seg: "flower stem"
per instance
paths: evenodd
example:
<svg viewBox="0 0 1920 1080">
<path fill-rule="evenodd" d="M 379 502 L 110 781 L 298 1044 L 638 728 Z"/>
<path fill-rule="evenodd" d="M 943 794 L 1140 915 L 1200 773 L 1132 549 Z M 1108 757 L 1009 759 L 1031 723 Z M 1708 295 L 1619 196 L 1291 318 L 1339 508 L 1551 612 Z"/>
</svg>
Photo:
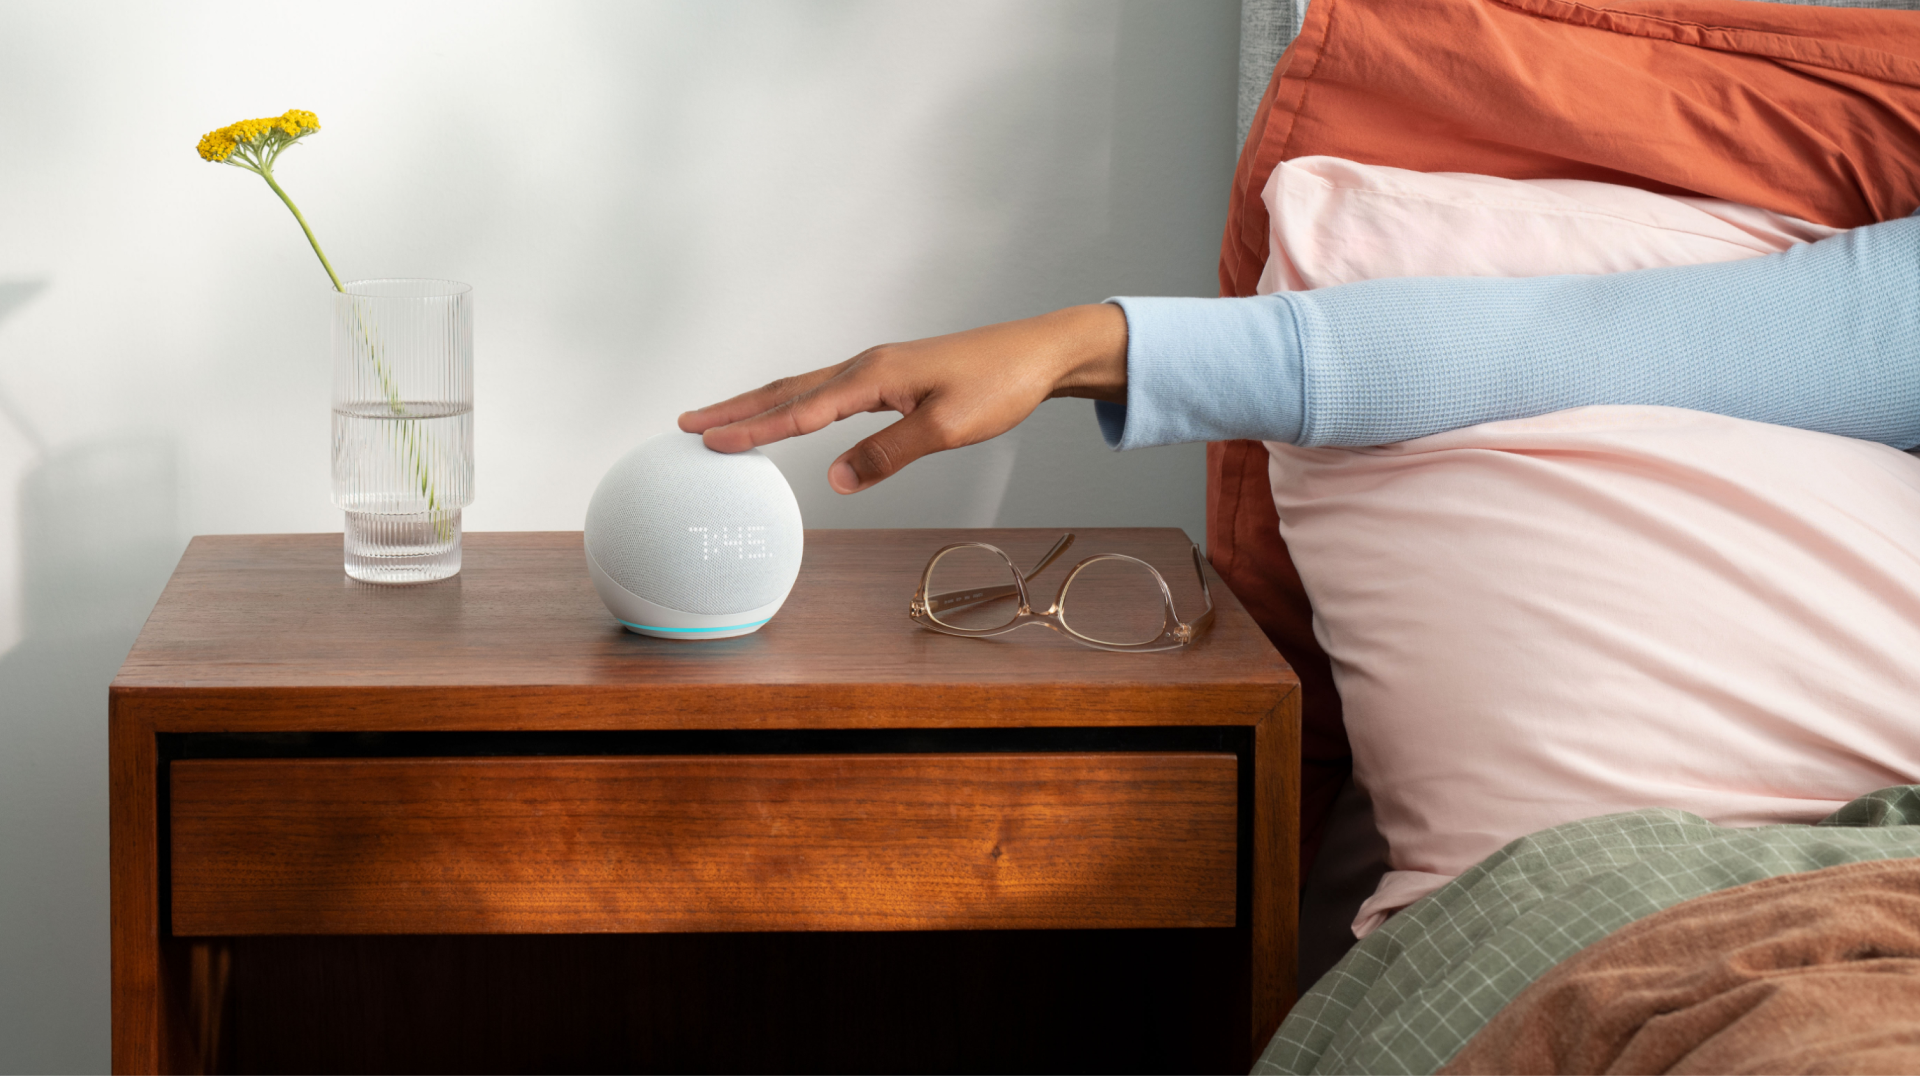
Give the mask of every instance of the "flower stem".
<svg viewBox="0 0 1920 1080">
<path fill-rule="evenodd" d="M 427 503 L 429 517 L 433 520 L 437 538 L 444 540 L 452 536 L 450 517 L 438 500 L 429 464 L 433 448 L 426 432 L 417 430 L 382 354 L 382 349 L 356 303 L 354 307 L 354 322 L 361 343 L 387 398 L 388 409 L 401 423 L 400 439 L 414 479 Z M 344 288 L 300 210 L 274 179 L 271 169 L 273 156 L 262 157 L 257 150 L 249 157 L 227 162 L 259 174 L 293 214 L 337 292 L 344 293 Z"/>
<path fill-rule="evenodd" d="M 292 213 L 327 273 L 336 291 L 344 292 L 343 287 L 305 219 L 295 204 L 274 179 L 269 168 L 260 168 L 260 174 Z"/>
</svg>

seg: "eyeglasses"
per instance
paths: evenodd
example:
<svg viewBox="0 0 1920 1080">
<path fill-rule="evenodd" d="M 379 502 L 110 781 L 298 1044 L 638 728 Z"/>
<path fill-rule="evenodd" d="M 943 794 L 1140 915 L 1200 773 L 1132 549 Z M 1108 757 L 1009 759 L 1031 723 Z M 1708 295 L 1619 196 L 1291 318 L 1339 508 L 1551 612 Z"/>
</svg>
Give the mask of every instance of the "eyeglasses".
<svg viewBox="0 0 1920 1080">
<path fill-rule="evenodd" d="M 1199 548 L 1191 547 L 1193 566 L 1207 607 L 1191 625 L 1179 621 L 1166 580 L 1150 564 L 1131 556 L 1109 553 L 1095 554 L 1072 566 L 1048 610 L 1034 612 L 1027 589 L 1028 583 L 1064 553 L 1075 539 L 1066 532 L 1026 575 L 1021 575 L 1010 557 L 1001 548 L 981 542 L 962 542 L 941 547 L 930 559 L 910 607 L 910 618 L 927 629 L 963 637 L 990 637 L 1038 622 L 1082 644 L 1102 650 L 1133 652 L 1161 651 L 1182 647 L 1201 637 L 1214 621 L 1214 609 Z"/>
</svg>

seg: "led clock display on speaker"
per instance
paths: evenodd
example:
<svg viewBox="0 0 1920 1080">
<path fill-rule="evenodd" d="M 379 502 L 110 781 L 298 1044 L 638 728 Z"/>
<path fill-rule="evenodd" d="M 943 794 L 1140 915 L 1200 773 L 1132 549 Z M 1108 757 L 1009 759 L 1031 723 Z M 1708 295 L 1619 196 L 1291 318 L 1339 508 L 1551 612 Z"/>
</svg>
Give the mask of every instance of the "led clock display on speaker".
<svg viewBox="0 0 1920 1080">
<path fill-rule="evenodd" d="M 688 531 L 698 536 L 701 546 L 702 561 L 733 559 L 742 560 L 772 558 L 767 546 L 768 525 L 748 525 L 744 526 L 688 526 Z"/>
<path fill-rule="evenodd" d="M 757 449 L 727 456 L 707 450 L 698 435 L 674 432 L 652 437 L 616 462 L 597 488 L 588 508 L 585 537 L 588 566 L 599 594 L 615 617 L 631 631 L 657 637 L 691 639 L 731 637 L 753 632 L 773 617 L 785 600 L 797 576 L 803 545 L 802 523 L 796 499 L 780 470 Z"/>
</svg>

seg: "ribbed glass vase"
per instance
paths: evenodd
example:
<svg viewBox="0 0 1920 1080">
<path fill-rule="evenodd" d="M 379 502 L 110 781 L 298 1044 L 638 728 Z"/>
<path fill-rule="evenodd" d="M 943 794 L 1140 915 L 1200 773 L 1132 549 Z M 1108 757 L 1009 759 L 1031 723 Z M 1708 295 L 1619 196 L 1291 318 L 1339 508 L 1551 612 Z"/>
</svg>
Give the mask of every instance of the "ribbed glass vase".
<svg viewBox="0 0 1920 1080">
<path fill-rule="evenodd" d="M 461 569 L 461 510 L 473 500 L 471 289 L 460 282 L 424 279 L 381 279 L 351 282 L 333 296 L 333 499 L 345 512 L 345 571 L 359 581 L 392 584 L 439 581 Z"/>
</svg>

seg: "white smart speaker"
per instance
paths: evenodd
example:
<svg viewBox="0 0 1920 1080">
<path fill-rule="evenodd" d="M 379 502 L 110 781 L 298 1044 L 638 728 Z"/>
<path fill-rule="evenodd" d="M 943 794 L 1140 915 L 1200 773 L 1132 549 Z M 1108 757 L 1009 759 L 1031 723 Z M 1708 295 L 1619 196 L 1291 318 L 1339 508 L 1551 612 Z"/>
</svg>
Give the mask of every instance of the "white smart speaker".
<svg viewBox="0 0 1920 1080">
<path fill-rule="evenodd" d="M 803 546 L 802 520 L 795 496 L 780 470 L 757 449 L 726 455 L 706 449 L 700 435 L 674 432 L 651 437 L 619 460 L 601 481 L 590 502 L 585 525 L 585 546 L 590 574 L 605 605 L 627 629 L 650 636 L 678 639 L 726 638 L 751 633 L 772 618 L 787 597 L 797 577 Z"/>
</svg>

